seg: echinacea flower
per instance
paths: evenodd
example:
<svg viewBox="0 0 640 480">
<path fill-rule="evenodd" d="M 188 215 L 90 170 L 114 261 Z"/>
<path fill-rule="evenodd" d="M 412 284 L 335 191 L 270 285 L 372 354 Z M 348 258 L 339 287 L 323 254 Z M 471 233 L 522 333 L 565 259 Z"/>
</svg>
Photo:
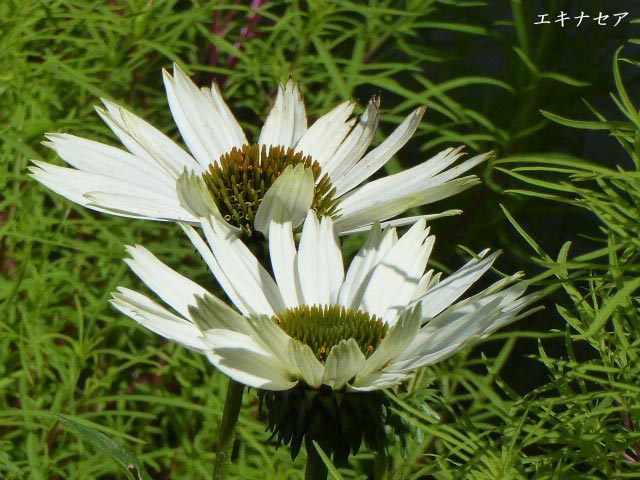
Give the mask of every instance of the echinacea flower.
<svg viewBox="0 0 640 480">
<path fill-rule="evenodd" d="M 256 231 L 267 234 L 275 205 L 283 203 L 291 214 L 291 224 L 298 228 L 311 208 L 319 217 L 332 216 L 339 234 L 366 229 L 376 221 L 389 221 L 393 225 L 411 224 L 416 218 L 393 219 L 408 209 L 449 197 L 477 183 L 475 175 L 460 176 L 487 158 L 490 154 L 479 155 L 451 168 L 461 154 L 461 148 L 448 148 L 424 163 L 399 173 L 362 184 L 381 168 L 413 135 L 425 111 L 424 106 L 411 113 L 384 142 L 367 152 L 377 131 L 379 120 L 379 97 L 373 97 L 360 117 L 351 117 L 356 103 L 347 100 L 323 116 L 308 128 L 304 102 L 298 86 L 291 80 L 278 88 L 277 96 L 256 143 L 251 144 L 214 83 L 211 88 L 198 88 L 177 65 L 172 75 L 163 71 L 169 106 L 188 152 L 153 126 L 127 110 L 108 100 L 97 111 L 128 151 L 69 134 L 48 134 L 46 144 L 73 168 L 58 166 L 35 160 L 30 170 L 33 177 L 57 193 L 81 205 L 99 211 L 129 217 L 198 224 L 203 217 L 215 216 L 248 238 Z M 450 210 L 427 218 L 460 213 Z"/>
<path fill-rule="evenodd" d="M 524 295 L 525 289 L 517 274 L 502 279 L 480 292 L 461 300 L 463 295 L 492 265 L 498 254 L 484 251 L 445 279 L 425 269 L 435 240 L 421 219 L 399 239 L 394 228 L 382 229 L 376 224 L 345 274 L 341 252 L 332 220 L 327 217 L 320 219 L 311 211 L 305 220 L 298 248 L 295 248 L 292 222 L 271 222 L 269 236 L 272 277 L 245 245 L 215 216 L 202 224 L 208 244 L 189 225 L 183 228 L 238 311 L 193 282 L 169 268 L 142 246 L 130 247 L 128 264 L 146 285 L 175 311 L 170 311 L 142 294 L 121 287 L 113 296 L 112 303 L 119 310 L 152 331 L 206 354 L 209 360 L 225 374 L 244 384 L 261 389 L 277 391 L 288 390 L 300 384 L 309 389 L 329 388 L 335 391 L 370 391 L 389 387 L 405 380 L 417 369 L 442 361 L 467 346 L 476 343 L 497 329 L 528 314 L 521 311 L 539 295 Z"/>
<path fill-rule="evenodd" d="M 240 239 L 214 215 L 202 223 L 208 245 L 190 225 L 183 228 L 238 311 L 187 278 L 167 267 L 142 246 L 128 247 L 130 267 L 151 290 L 174 310 L 170 311 L 143 294 L 121 287 L 113 295 L 112 304 L 121 312 L 153 331 L 206 355 L 211 363 L 234 380 L 259 389 L 261 410 L 267 411 L 268 428 L 280 443 L 289 444 L 294 459 L 304 442 L 310 455 L 314 455 L 316 441 L 337 466 L 345 464 L 350 453 L 357 453 L 363 440 L 373 452 L 386 449 L 386 424 L 402 435 L 402 426 L 381 389 L 390 387 L 410 377 L 416 369 L 437 363 L 477 342 L 499 328 L 532 312 L 522 310 L 540 296 L 536 293 L 525 296 L 519 273 L 505 278 L 482 291 L 463 300 L 459 299 L 491 266 L 499 253 L 482 252 L 444 280 L 432 270 L 424 272 L 435 240 L 422 218 L 399 239 L 393 226 L 383 229 L 376 223 L 345 274 L 334 222 L 328 217 L 318 219 L 313 211 L 308 212 L 296 249 L 293 224 L 279 211 L 269 228 L 269 250 L 273 277 Z"/>
</svg>

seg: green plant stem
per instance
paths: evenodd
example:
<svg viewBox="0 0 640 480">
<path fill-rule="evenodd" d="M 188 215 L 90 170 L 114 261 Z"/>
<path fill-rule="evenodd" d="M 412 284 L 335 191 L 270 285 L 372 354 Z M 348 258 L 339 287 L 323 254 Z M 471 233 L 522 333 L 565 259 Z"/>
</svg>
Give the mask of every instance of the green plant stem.
<svg viewBox="0 0 640 480">
<path fill-rule="evenodd" d="M 220 480 L 226 477 L 231 460 L 233 446 L 235 427 L 237 423 L 241 406 L 244 389 L 244 385 L 230 378 L 229 381 L 218 438 L 216 453 L 216 457 L 214 462 L 213 479 Z"/>
<path fill-rule="evenodd" d="M 374 459 L 374 480 L 387 480 L 389 476 L 388 474 L 389 470 L 389 457 L 386 449 L 382 449 L 376 453 Z"/>
<path fill-rule="evenodd" d="M 305 443 L 307 458 L 305 472 L 305 480 L 327 480 L 328 470 L 318 452 L 313 444 L 313 441 L 307 436 L 305 439 Z"/>
</svg>

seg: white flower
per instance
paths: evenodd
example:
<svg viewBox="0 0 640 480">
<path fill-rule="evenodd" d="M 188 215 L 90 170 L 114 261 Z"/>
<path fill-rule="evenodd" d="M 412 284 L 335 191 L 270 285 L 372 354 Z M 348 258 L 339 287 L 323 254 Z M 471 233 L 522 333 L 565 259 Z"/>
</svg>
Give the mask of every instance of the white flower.
<svg viewBox="0 0 640 480">
<path fill-rule="evenodd" d="M 274 391 L 289 389 L 300 383 L 314 389 L 325 385 L 335 390 L 364 391 L 381 389 L 405 380 L 418 368 L 437 363 L 469 345 L 476 343 L 497 329 L 528 314 L 522 309 L 538 298 L 539 294 L 524 295 L 525 287 L 518 280 L 520 273 L 504 278 L 481 292 L 460 301 L 465 291 L 490 268 L 498 254 L 484 251 L 446 279 L 425 268 L 434 243 L 422 219 L 399 239 L 394 228 L 373 227 L 367 241 L 345 273 L 333 221 L 329 218 L 318 219 L 312 211 L 306 218 L 297 250 L 290 222 L 270 224 L 269 247 L 274 277 L 270 275 L 249 250 L 224 224 L 214 217 L 202 224 L 208 244 L 189 226 L 184 226 L 185 231 L 210 268 L 239 313 L 199 286 L 169 268 L 141 246 L 129 247 L 128 264 L 144 283 L 176 312 L 171 312 L 145 296 L 122 287 L 113 294 L 112 304 L 122 312 L 154 332 L 206 354 L 210 361 L 225 374 L 249 386 Z"/>
<path fill-rule="evenodd" d="M 33 177 L 57 193 L 79 204 L 98 211 L 129 217 L 198 224 L 202 218 L 215 215 L 247 233 L 255 229 L 267 235 L 275 200 L 284 203 L 291 213 L 294 228 L 301 224 L 310 207 L 320 216 L 333 216 L 339 234 L 366 229 L 375 222 L 390 220 L 409 209 L 451 196 L 477 183 L 475 175 L 458 178 L 490 155 L 480 155 L 449 169 L 462 154 L 460 148 L 444 150 L 428 161 L 400 173 L 362 184 L 382 167 L 413 135 L 426 109 L 418 108 L 379 146 L 367 152 L 377 130 L 379 119 L 379 98 L 373 97 L 360 117 L 351 117 L 356 104 L 350 100 L 340 104 L 308 128 L 304 102 L 298 86 L 291 80 L 279 87 L 276 99 L 255 145 L 251 146 L 238 122 L 224 101 L 217 85 L 199 89 L 178 66 L 174 66 L 174 73 L 163 72 L 169 105 L 188 152 L 141 118 L 108 100 L 103 100 L 106 109 L 98 108 L 98 113 L 118 137 L 128 151 L 69 134 L 48 134 L 46 144 L 73 168 L 62 167 L 35 160 L 30 170 Z M 416 218 L 392 220 L 392 225 L 411 224 Z M 460 213 L 456 209 L 424 218 Z"/>
</svg>

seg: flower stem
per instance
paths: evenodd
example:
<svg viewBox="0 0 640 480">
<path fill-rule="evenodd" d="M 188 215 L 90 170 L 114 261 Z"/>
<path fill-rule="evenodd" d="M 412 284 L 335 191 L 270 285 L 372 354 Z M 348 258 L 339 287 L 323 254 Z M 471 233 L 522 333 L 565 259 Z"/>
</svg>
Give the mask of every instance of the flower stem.
<svg viewBox="0 0 640 480">
<path fill-rule="evenodd" d="M 214 480 L 221 480 L 225 478 L 230 464 L 233 447 L 235 427 L 238 420 L 240 410 L 244 391 L 244 385 L 230 378 L 228 386 L 219 433 L 214 464 L 213 477 Z"/>
<path fill-rule="evenodd" d="M 305 443 L 307 458 L 305 472 L 305 480 L 327 480 L 328 471 L 327 468 L 315 447 L 311 438 L 307 436 L 305 438 Z"/>
<path fill-rule="evenodd" d="M 374 459 L 374 480 L 387 480 L 389 476 L 388 474 L 389 468 L 389 458 L 387 453 L 385 449 L 380 449 L 382 450 L 376 453 Z"/>
</svg>

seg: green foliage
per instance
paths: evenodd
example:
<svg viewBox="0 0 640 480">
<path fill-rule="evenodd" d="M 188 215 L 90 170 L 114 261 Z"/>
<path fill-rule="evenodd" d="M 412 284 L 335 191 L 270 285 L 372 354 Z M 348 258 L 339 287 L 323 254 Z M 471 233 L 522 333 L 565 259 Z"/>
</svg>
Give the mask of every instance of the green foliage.
<svg viewBox="0 0 640 480">
<path fill-rule="evenodd" d="M 414 140 L 386 168 L 389 173 L 416 164 L 445 147 L 462 143 L 472 151 L 494 150 L 504 159 L 483 169 L 485 185 L 437 205 L 438 210 L 463 208 L 463 217 L 435 222 L 437 268 L 460 266 L 459 242 L 475 251 L 488 246 L 504 249 L 501 270 L 537 269 L 536 283 L 560 285 L 550 309 L 477 349 L 423 372 L 412 384 L 388 395 L 413 432 L 404 443 L 393 444 L 387 463 L 363 450 L 351 460 L 350 468 L 328 468 L 333 478 L 470 478 L 634 478 L 638 435 L 638 335 L 639 113 L 630 86 L 637 77 L 637 59 L 617 57 L 613 78 L 609 73 L 613 48 L 628 40 L 628 28 L 583 30 L 535 27 L 535 2 L 475 2 L 456 0 L 374 1 L 263 2 L 255 12 L 245 2 L 215 1 L 0 1 L 0 266 L 0 477 L 8 479 L 90 479 L 136 478 L 121 465 L 138 458 L 152 478 L 209 478 L 226 382 L 203 358 L 134 326 L 108 305 L 109 293 L 119 285 L 139 287 L 122 262 L 125 244 L 143 244 L 180 272 L 213 289 L 210 274 L 199 264 L 178 226 L 99 215 L 76 206 L 40 186 L 26 176 L 29 159 L 60 160 L 40 145 L 44 133 L 64 131 L 115 144 L 113 136 L 92 111 L 100 97 L 113 98 L 177 138 L 162 86 L 161 70 L 178 61 L 200 85 L 216 78 L 247 131 L 256 138 L 279 81 L 292 73 L 302 84 L 311 118 L 350 96 L 364 103 L 372 94 L 383 93 L 381 141 L 414 107 L 427 103 L 430 109 Z M 300 479 L 304 454 L 292 464 L 286 449 L 275 449 L 257 415 L 257 397 L 245 395 L 231 477 Z M 610 159 L 587 151 L 584 132 L 609 134 L 617 143 Z M 612 89 L 618 112 L 612 121 L 601 105 Z M 611 11 L 610 2 L 595 0 L 592 11 Z M 549 2 L 549 15 L 558 14 L 561 2 Z M 352 252 L 361 239 L 354 236 L 344 247 Z M 568 120 L 593 111 L 593 121 Z M 572 221 L 568 229 L 553 228 L 569 216 Z M 499 209 L 502 200 L 513 222 Z"/>
<path fill-rule="evenodd" d="M 539 418 L 541 426 L 557 434 L 554 443 L 564 457 L 563 466 L 576 475 L 581 472 L 594 478 L 632 478 L 637 472 L 622 473 L 625 465 L 637 463 L 640 416 L 637 408 L 639 396 L 637 359 L 640 352 L 640 281 L 638 277 L 640 246 L 638 235 L 640 224 L 640 173 L 637 153 L 640 148 L 640 126 L 637 111 L 623 84 L 619 68 L 619 49 L 614 60 L 614 75 L 618 95 L 612 95 L 614 103 L 627 120 L 610 122 L 599 112 L 592 108 L 596 121 L 574 121 L 551 114 L 547 116 L 571 127 L 607 130 L 629 156 L 633 170 L 627 171 L 620 166 L 614 169 L 592 164 L 567 156 L 549 155 L 541 157 L 506 158 L 499 163 L 507 165 L 517 163 L 517 167 L 500 170 L 526 183 L 527 189 L 511 190 L 517 194 L 564 203 L 586 211 L 597 218 L 599 234 L 592 236 L 592 252 L 569 258 L 571 242 L 564 243 L 556 259 L 552 259 L 510 218 L 512 222 L 534 250 L 536 261 L 546 268 L 544 275 L 557 277 L 572 305 L 557 304 L 557 310 L 567 325 L 564 335 L 566 358 L 557 358 L 548 353 L 542 342 L 539 346 L 539 358 L 549 371 L 551 382 L 532 392 L 533 398 L 544 397 L 544 401 L 526 402 L 527 415 Z M 552 180 L 540 178 L 552 172 Z"/>
</svg>

